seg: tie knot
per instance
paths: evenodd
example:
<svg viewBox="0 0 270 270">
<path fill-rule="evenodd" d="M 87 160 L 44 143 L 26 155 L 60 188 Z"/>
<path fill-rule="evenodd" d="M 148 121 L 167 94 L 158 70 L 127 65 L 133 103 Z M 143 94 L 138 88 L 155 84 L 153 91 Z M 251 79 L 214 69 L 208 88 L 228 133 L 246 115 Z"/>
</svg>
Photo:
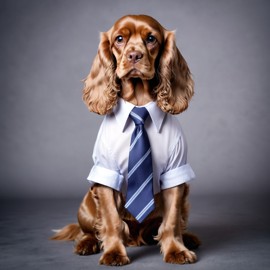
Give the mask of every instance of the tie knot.
<svg viewBox="0 0 270 270">
<path fill-rule="evenodd" d="M 134 107 L 130 114 L 131 119 L 134 121 L 135 125 L 144 125 L 145 120 L 146 120 L 149 115 L 149 113 L 145 107 Z"/>
</svg>

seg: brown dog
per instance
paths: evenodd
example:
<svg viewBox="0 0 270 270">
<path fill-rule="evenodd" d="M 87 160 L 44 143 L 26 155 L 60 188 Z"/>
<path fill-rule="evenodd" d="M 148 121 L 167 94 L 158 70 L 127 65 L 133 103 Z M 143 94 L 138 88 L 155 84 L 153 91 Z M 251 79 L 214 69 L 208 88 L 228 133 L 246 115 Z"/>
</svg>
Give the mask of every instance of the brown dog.
<svg viewBox="0 0 270 270">
<path fill-rule="evenodd" d="M 83 98 L 90 111 L 110 117 L 114 117 L 115 111 L 121 100 L 137 106 L 142 106 L 154 101 L 164 117 L 162 125 L 166 125 L 165 121 L 174 121 L 171 114 L 177 114 L 187 109 L 189 101 L 193 95 L 193 81 L 186 62 L 176 46 L 174 33 L 165 29 L 154 19 L 145 15 L 129 15 L 118 20 L 108 32 L 102 33 L 97 55 L 93 63 L 90 73 L 86 79 L 83 94 Z M 155 209 L 142 223 L 138 223 L 135 218 L 124 208 L 125 196 L 123 185 L 118 188 L 108 185 L 101 181 L 89 179 L 92 186 L 84 198 L 78 212 L 78 224 L 72 224 L 65 227 L 56 234 L 52 239 L 61 240 L 75 240 L 75 254 L 86 255 L 97 253 L 103 248 L 104 252 L 100 259 L 100 264 L 111 265 L 124 265 L 130 262 L 126 252 L 125 246 L 135 246 L 160 243 L 165 262 L 181 264 L 196 262 L 196 254 L 187 248 L 197 248 L 201 241 L 195 236 L 186 232 L 188 213 L 188 204 L 187 199 L 189 188 L 186 183 L 191 177 L 187 178 L 179 184 L 171 185 L 158 183 L 155 193 Z M 125 153 L 120 143 L 115 141 L 115 145 L 109 147 Z M 156 169 L 160 175 L 163 174 L 161 166 L 157 165 Z M 126 170 L 125 164 L 121 173 L 125 180 Z M 170 143 L 171 135 L 164 139 L 164 143 Z M 164 153 L 165 157 L 171 149 L 165 147 Z M 167 165 L 169 161 L 165 158 L 162 164 Z M 185 166 L 186 157 L 184 153 L 182 158 Z M 168 133 L 174 133 L 174 126 Z M 158 131 L 162 135 L 164 127 Z M 176 156 L 174 163 L 179 163 Z M 125 157 L 121 163 L 126 164 Z M 156 142 L 152 142 L 152 149 Z"/>
</svg>

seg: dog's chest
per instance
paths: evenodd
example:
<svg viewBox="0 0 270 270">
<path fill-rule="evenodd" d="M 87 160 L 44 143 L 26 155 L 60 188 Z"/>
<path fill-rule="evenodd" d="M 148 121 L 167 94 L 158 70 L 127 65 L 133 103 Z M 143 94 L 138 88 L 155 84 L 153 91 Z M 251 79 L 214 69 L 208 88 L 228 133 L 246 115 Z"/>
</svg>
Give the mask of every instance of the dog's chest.
<svg viewBox="0 0 270 270">
<path fill-rule="evenodd" d="M 115 128 L 113 131 L 107 133 L 110 141 L 110 150 L 109 152 L 112 156 L 116 166 L 123 175 L 126 176 L 128 171 L 128 164 L 130 144 L 131 137 L 134 127 L 135 126 L 131 125 L 125 129 L 124 132 Z M 169 148 L 171 147 L 167 147 L 170 143 L 169 138 L 165 136 L 161 133 L 157 133 L 154 129 L 154 127 L 149 127 L 146 129 L 151 146 L 151 150 L 153 165 L 154 174 L 159 179 L 160 174 L 164 171 L 168 162 L 169 157 L 170 153 Z"/>
</svg>

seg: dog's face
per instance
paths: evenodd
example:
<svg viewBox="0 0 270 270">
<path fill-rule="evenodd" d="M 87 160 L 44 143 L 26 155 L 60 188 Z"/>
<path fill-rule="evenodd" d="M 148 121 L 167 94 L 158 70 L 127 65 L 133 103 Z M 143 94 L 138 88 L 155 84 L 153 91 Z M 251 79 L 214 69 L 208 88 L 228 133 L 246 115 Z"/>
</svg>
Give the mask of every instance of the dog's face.
<svg viewBox="0 0 270 270">
<path fill-rule="evenodd" d="M 129 15 L 123 17 L 116 21 L 109 31 L 101 33 L 101 37 L 97 54 L 92 65 L 90 72 L 85 81 L 85 86 L 83 92 L 83 99 L 90 110 L 99 114 L 105 114 L 110 113 L 116 104 L 119 97 L 131 102 L 135 92 L 134 84 L 142 83 L 151 99 L 157 102 L 157 104 L 165 113 L 177 114 L 187 109 L 189 101 L 193 95 L 193 82 L 190 71 L 186 62 L 176 45 L 174 32 L 167 30 L 151 17 L 146 15 Z"/>
<path fill-rule="evenodd" d="M 162 45 L 164 41 L 164 31 L 160 24 L 152 18 L 144 15 L 140 15 L 138 16 L 132 16 L 124 17 L 115 23 L 108 33 L 111 46 L 111 50 L 116 60 L 116 73 L 119 78 L 140 78 L 143 80 L 149 80 L 153 78 L 155 74 L 155 62 L 159 54 Z"/>
</svg>

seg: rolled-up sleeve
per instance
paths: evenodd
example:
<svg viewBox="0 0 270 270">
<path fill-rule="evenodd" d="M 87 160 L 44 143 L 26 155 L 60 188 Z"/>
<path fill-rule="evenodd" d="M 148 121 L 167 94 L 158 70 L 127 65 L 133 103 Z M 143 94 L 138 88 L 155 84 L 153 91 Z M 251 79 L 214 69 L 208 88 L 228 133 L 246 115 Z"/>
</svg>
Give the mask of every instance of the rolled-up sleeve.
<svg viewBox="0 0 270 270">
<path fill-rule="evenodd" d="M 121 191 L 122 183 L 123 185 L 124 178 L 117 167 L 114 157 L 110 150 L 110 148 L 107 142 L 106 136 L 106 132 L 104 132 L 104 121 L 100 129 L 94 148 L 93 153 L 93 157 L 94 165 L 91 170 L 87 178 L 91 186 L 97 183 L 110 187 L 118 191 Z"/>
<path fill-rule="evenodd" d="M 187 162 L 187 146 L 185 138 L 183 134 L 181 134 L 181 136 L 172 149 L 172 152 L 168 161 L 166 170 L 161 174 L 160 179 L 160 186 L 161 190 L 171 188 L 189 181 L 195 178 L 195 176 L 194 172 L 191 167 Z"/>
<path fill-rule="evenodd" d="M 124 180 L 124 178 L 122 175 L 115 171 L 96 165 L 94 165 L 91 170 L 87 179 L 89 182 L 91 186 L 95 184 L 93 183 L 98 183 L 112 188 L 118 191 L 120 191 Z"/>
</svg>

